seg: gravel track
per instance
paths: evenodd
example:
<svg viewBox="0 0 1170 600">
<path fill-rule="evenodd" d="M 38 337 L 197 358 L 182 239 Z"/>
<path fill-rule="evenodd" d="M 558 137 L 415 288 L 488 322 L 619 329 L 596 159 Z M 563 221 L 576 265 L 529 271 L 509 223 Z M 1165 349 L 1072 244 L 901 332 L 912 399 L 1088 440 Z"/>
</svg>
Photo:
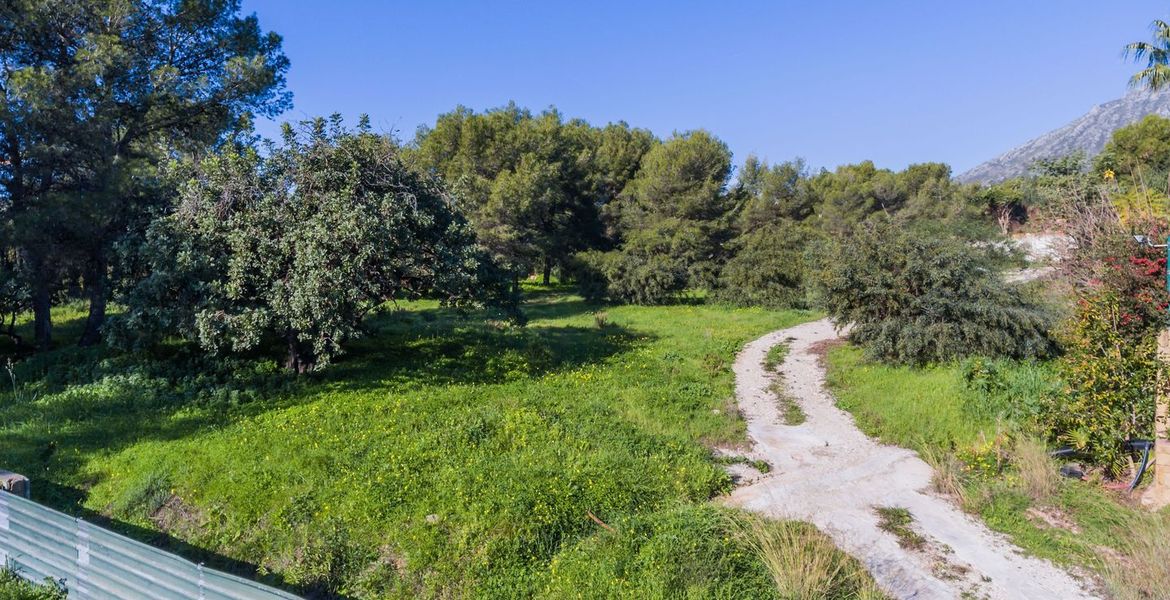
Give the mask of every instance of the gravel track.
<svg viewBox="0 0 1170 600">
<path fill-rule="evenodd" d="M 839 338 L 833 324 L 826 319 L 770 333 L 748 344 L 737 357 L 734 367 L 738 405 L 745 418 L 753 445 L 751 456 L 771 463 L 772 471 L 733 491 L 727 503 L 774 517 L 811 521 L 832 537 L 839 547 L 862 561 L 884 591 L 896 598 L 932 599 L 969 598 L 1037 600 L 1095 598 L 1080 582 L 1047 561 L 1023 555 L 1021 550 L 929 488 L 933 469 L 910 450 L 881 444 L 861 433 L 850 415 L 837 408 L 824 386 L 825 374 L 816 346 Z M 770 347 L 787 341 L 791 348 L 779 371 L 790 399 L 800 404 L 808 418 L 797 427 L 783 424 L 772 385 L 778 375 L 766 371 L 762 364 Z M 923 549 L 905 549 L 892 534 L 879 529 L 875 506 L 901 506 L 913 513 L 913 528 L 928 541 Z"/>
</svg>

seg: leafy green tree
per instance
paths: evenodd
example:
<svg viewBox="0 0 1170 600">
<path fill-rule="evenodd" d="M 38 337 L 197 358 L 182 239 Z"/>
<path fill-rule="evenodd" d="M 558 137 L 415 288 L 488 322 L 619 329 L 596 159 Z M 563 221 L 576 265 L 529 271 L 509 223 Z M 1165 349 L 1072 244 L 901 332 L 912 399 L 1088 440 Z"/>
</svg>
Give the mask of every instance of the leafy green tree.
<svg viewBox="0 0 1170 600">
<path fill-rule="evenodd" d="M 818 198 L 819 216 L 823 228 L 830 233 L 841 234 L 878 213 L 883 213 L 888 216 L 901 207 L 905 197 L 893 172 L 885 169 L 877 169 L 870 160 L 858 164 L 840 166 L 834 172 L 822 171 L 809 182 Z"/>
<path fill-rule="evenodd" d="M 1049 314 L 1029 299 L 1021 287 L 1003 282 L 988 250 L 982 250 L 958 239 L 914 235 L 893 222 L 876 221 L 858 228 L 853 235 L 832 240 L 813 253 L 813 292 L 820 304 L 838 324 L 853 326 L 849 336 L 864 347 L 870 356 L 899 363 L 920 364 L 946 361 L 966 356 L 1001 356 L 1024 358 L 1047 356 L 1054 348 L 1048 334 Z"/>
<path fill-rule="evenodd" d="M 648 130 L 632 128 L 624 122 L 609 124 L 599 130 L 591 130 L 596 137 L 594 144 L 582 145 L 592 150 L 588 158 L 590 166 L 587 170 L 589 179 L 588 186 L 595 205 L 602 207 L 616 199 L 635 176 L 645 155 L 657 144 L 657 140 Z"/>
<path fill-rule="evenodd" d="M 111 255 L 114 243 L 146 224 L 150 209 L 166 200 L 154 165 L 174 153 L 198 152 L 223 140 L 224 133 L 254 113 L 276 115 L 290 104 L 283 80 L 289 64 L 281 51 L 281 37 L 262 31 L 255 17 L 239 17 L 240 0 L 11 0 L 0 4 L 0 198 L 12 228 L 7 244 L 18 249 L 30 278 L 36 342 L 43 348 L 51 343 L 50 309 L 54 290 L 66 265 L 73 263 L 82 274 L 91 308 L 81 343 L 95 343 L 105 318 Z"/>
<path fill-rule="evenodd" d="M 710 288 L 715 285 L 719 268 L 726 257 L 724 245 L 732 236 L 731 217 L 734 200 L 726 191 L 731 169 L 731 154 L 725 143 L 703 130 L 679 134 L 653 148 L 643 158 L 641 168 L 616 201 L 606 209 L 621 247 L 611 252 L 625 255 L 619 259 L 610 257 L 607 263 L 624 265 L 623 269 L 609 271 L 616 276 L 629 277 L 659 269 L 669 272 L 653 290 L 632 294 L 624 292 L 638 287 L 635 282 L 610 279 L 611 298 L 653 304 L 666 302 L 686 288 Z"/>
<path fill-rule="evenodd" d="M 817 230 L 807 224 L 781 219 L 743 232 L 731 242 L 733 255 L 722 268 L 715 298 L 743 306 L 764 306 L 774 308 L 802 308 L 806 306 L 805 251 L 818 234 Z"/>
<path fill-rule="evenodd" d="M 449 194 L 435 181 L 403 166 L 393 141 L 363 129 L 350 133 L 335 116 L 329 124 L 318 119 L 301 134 L 286 126 L 283 145 L 270 148 L 266 157 L 251 149 L 231 150 L 202 160 L 182 190 L 179 206 L 152 224 L 145 243 L 131 249 L 130 260 L 141 277 L 124 299 L 128 310 L 115 330 L 117 342 L 126 345 L 149 343 L 169 334 L 187 337 L 211 353 L 248 351 L 278 341 L 287 349 L 287 367 L 300 373 L 328 364 L 359 331 L 362 317 L 389 300 L 436 297 L 449 304 L 484 302 L 515 308 L 508 282 L 485 256 Z"/>
<path fill-rule="evenodd" d="M 740 170 L 736 190 L 743 197 L 743 206 L 737 221 L 737 228 L 741 231 L 750 231 L 759 226 L 776 222 L 782 219 L 798 221 L 806 219 L 812 215 L 816 207 L 817 198 L 809 186 L 807 168 L 803 160 L 799 159 L 770 166 L 754 156 L 748 156 Z"/>
<path fill-rule="evenodd" d="M 491 248 L 519 276 L 540 271 L 547 283 L 553 266 L 564 265 L 573 253 L 605 245 L 599 210 L 619 194 L 638 168 L 642 157 L 655 140 L 646 130 L 633 129 L 621 122 L 598 129 L 581 120 L 565 121 L 554 108 L 537 115 L 512 103 L 505 107 L 478 113 L 462 107 L 440 116 L 433 127 L 420 128 L 407 158 L 415 168 L 440 176 L 452 187 L 484 244 Z"/>
<path fill-rule="evenodd" d="M 1155 115 L 1148 115 L 1141 120 L 1120 128 L 1115 131 L 1094 164 L 1095 171 L 1101 176 L 1107 171 L 1114 171 L 1114 176 L 1125 177 L 1129 182 L 1160 187 L 1165 192 L 1165 175 L 1170 172 L 1170 119 Z"/>
<path fill-rule="evenodd" d="M 561 163 L 550 163 L 542 161 L 534 155 L 529 154 L 522 157 L 515 169 L 502 171 L 492 183 L 490 196 L 479 212 L 480 225 L 485 230 L 480 237 L 484 244 L 493 251 L 496 257 L 517 272 L 529 272 L 540 263 L 546 275 L 551 268 L 553 257 L 565 256 L 573 249 L 576 237 L 569 232 L 574 220 L 573 205 L 565 198 L 566 190 L 562 184 Z"/>
</svg>

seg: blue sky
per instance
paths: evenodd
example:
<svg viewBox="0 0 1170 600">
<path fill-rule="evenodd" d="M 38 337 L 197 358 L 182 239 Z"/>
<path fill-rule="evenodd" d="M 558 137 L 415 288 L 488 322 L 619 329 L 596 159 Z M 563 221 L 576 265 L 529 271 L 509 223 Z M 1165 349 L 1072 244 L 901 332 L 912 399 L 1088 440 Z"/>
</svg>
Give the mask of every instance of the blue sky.
<svg viewBox="0 0 1170 600">
<path fill-rule="evenodd" d="M 750 152 L 775 162 L 799 156 L 816 168 L 869 159 L 895 170 L 913 162 L 943 161 L 959 172 L 1077 117 L 1095 104 L 1121 96 L 1135 65 L 1122 61 L 1121 48 L 1127 42 L 1147 38 L 1150 20 L 1170 17 L 1170 2 L 996 1 L 616 2 L 477 3 L 444 1 L 385 2 L 376 0 L 244 0 L 244 11 L 257 13 L 264 28 L 281 33 L 292 65 L 288 79 L 295 107 L 277 120 L 293 120 L 339 112 L 349 118 L 368 112 L 375 127 L 410 139 L 417 127 L 460 104 L 479 110 L 515 102 L 538 111 L 554 104 L 563 114 L 600 124 L 621 119 L 665 137 L 675 130 L 707 128 L 729 144 L 739 163 Z M 276 123 L 260 123 L 261 134 L 274 135 Z"/>
</svg>

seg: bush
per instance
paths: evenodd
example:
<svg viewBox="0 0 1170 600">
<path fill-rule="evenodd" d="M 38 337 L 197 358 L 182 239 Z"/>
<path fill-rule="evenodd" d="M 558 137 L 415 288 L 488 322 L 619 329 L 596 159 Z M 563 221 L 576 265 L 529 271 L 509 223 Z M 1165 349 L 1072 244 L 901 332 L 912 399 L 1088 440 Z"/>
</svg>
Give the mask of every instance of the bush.
<svg viewBox="0 0 1170 600">
<path fill-rule="evenodd" d="M 1121 443 L 1132 437 L 1148 437 L 1152 434 L 1157 363 L 1155 337 L 1148 332 L 1149 325 L 1138 321 L 1134 313 L 1127 311 L 1125 299 L 1113 291 L 1103 290 L 1098 293 L 1082 297 L 1077 304 L 1075 316 L 1066 327 L 1065 336 L 1066 355 L 1058 362 L 1058 371 L 1066 384 L 1061 393 L 1052 395 L 1042 414 L 1042 421 L 1052 437 L 1079 450 L 1115 476 L 1128 466 L 1128 456 Z"/>
<path fill-rule="evenodd" d="M 743 306 L 764 306 L 772 308 L 803 308 L 806 304 L 804 284 L 804 247 L 812 236 L 808 229 L 791 222 L 776 222 L 757 230 L 744 233 L 734 241 L 734 256 L 724 265 L 715 294 L 717 299 Z"/>
<path fill-rule="evenodd" d="M 624 249 L 605 252 L 592 251 L 578 254 L 573 272 L 582 296 L 591 301 L 611 300 L 617 302 L 645 305 L 659 305 L 673 302 L 688 286 L 688 266 L 685 260 L 663 248 L 643 242 L 639 244 L 631 241 Z"/>
<path fill-rule="evenodd" d="M 988 421 L 1003 420 L 1019 424 L 1033 423 L 1043 410 L 1047 398 L 1060 391 L 1061 386 L 1050 363 L 1015 362 L 981 357 L 966 359 L 959 367 L 964 382 L 963 409 L 973 416 Z"/>
<path fill-rule="evenodd" d="M 0 598 L 7 600 L 63 600 L 68 596 L 65 587 L 61 582 L 50 579 L 46 579 L 42 584 L 34 583 L 23 578 L 11 568 L 5 567 L 0 570 Z"/>
<path fill-rule="evenodd" d="M 110 327 L 110 342 L 126 347 L 149 345 L 173 335 L 183 336 L 213 355 L 253 351 L 277 342 L 286 348 L 286 367 L 300 373 L 328 365 L 351 339 L 360 336 L 363 316 L 389 300 L 434 297 L 458 305 L 488 302 L 515 308 L 507 279 L 486 255 L 450 195 L 438 181 L 412 172 L 400 161 L 393 141 L 364 129 L 349 131 L 336 119 L 305 124 L 303 133 L 287 127 L 283 142 L 263 155 L 255 151 L 225 152 L 197 163 L 191 180 L 182 187 L 176 207 L 150 224 L 144 243 L 125 250 L 126 269 L 137 276 L 121 299 L 127 310 Z"/>
<path fill-rule="evenodd" d="M 971 356 L 1030 358 L 1048 356 L 1055 348 L 1048 334 L 1049 312 L 1029 299 L 1021 286 L 1003 282 L 991 251 L 951 239 L 916 236 L 885 223 L 863 225 L 851 237 L 818 246 L 810 258 L 813 264 L 812 284 L 815 298 L 838 324 L 852 324 L 851 340 L 863 346 L 870 357 L 899 363 L 920 365 Z"/>
<path fill-rule="evenodd" d="M 1129 458 L 1121 443 L 1130 438 L 1150 438 L 1153 433 L 1154 398 L 1157 368 L 1156 337 L 1165 322 L 1165 309 L 1170 298 L 1165 289 L 1166 262 L 1161 250 L 1137 245 L 1127 232 L 1116 226 L 1078 245 L 1070 279 L 1077 293 L 1073 314 L 1060 331 L 1065 354 L 1057 364 L 1057 372 L 1065 386 L 1059 393 L 1050 395 L 1043 409 L 1042 420 L 1051 438 L 1079 449 L 1091 460 L 1103 466 L 1110 475 L 1117 475 L 1129 467 Z M 1155 224 L 1139 224 L 1140 230 L 1158 234 L 1162 229 Z"/>
</svg>

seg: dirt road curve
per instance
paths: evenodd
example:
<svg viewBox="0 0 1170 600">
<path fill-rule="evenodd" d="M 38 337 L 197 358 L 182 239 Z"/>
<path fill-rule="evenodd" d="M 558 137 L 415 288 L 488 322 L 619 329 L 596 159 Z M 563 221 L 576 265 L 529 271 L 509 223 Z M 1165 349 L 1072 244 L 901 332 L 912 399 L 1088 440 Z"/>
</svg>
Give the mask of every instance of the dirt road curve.
<svg viewBox="0 0 1170 600">
<path fill-rule="evenodd" d="M 774 332 L 747 344 L 734 363 L 738 400 L 754 444 L 752 455 L 772 464 L 772 472 L 733 492 L 728 503 L 775 517 L 809 520 L 833 537 L 837 545 L 863 562 L 886 592 L 897 598 L 932 599 L 972 598 L 1032 600 L 1094 598 L 1078 581 L 1046 561 L 1023 556 L 1019 549 L 928 489 L 933 470 L 910 450 L 878 444 L 859 431 L 848 414 L 838 409 L 824 387 L 824 370 L 810 347 L 838 337 L 828 319 Z M 784 426 L 770 386 L 775 378 L 761 366 L 769 347 L 790 339 L 791 349 L 781 369 L 788 392 L 807 412 L 807 422 L 798 426 Z M 876 506 L 907 507 L 914 517 L 914 529 L 929 541 L 925 550 L 904 550 L 894 536 L 877 528 Z"/>
</svg>

